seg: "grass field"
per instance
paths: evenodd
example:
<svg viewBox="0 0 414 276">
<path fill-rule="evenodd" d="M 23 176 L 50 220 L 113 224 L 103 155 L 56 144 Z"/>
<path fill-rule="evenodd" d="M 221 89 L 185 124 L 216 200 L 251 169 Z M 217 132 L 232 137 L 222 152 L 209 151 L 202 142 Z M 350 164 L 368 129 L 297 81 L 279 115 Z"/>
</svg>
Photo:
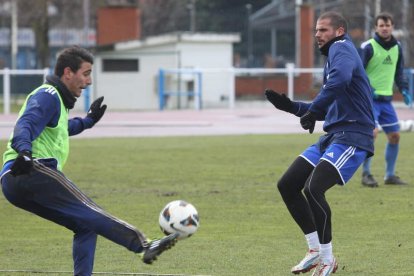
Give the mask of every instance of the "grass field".
<svg viewBox="0 0 414 276">
<path fill-rule="evenodd" d="M 171 250 L 162 255 L 152 266 L 144 265 L 135 254 L 102 238 L 98 240 L 95 263 L 95 271 L 160 274 L 211 275 L 290 275 L 290 268 L 304 255 L 306 248 L 304 237 L 288 213 L 275 187 L 276 181 L 301 151 L 308 145 L 317 139 L 317 135 L 248 135 L 244 136 L 155 138 L 77 139 L 72 140 L 70 158 L 65 170 L 66 175 L 99 204 L 112 214 L 135 225 L 149 236 L 159 236 L 158 219 L 159 212 L 167 202 L 177 199 L 184 199 L 194 204 L 198 209 L 202 226 L 193 237 L 180 242 Z M 376 189 L 363 188 L 360 183 L 360 170 L 345 187 L 335 187 L 326 194 L 333 213 L 333 239 L 334 251 L 339 263 L 338 275 L 413 275 L 414 229 L 414 133 L 403 133 L 397 173 L 412 184 L 402 187 L 392 187 L 381 185 Z M 0 195 L 0 270 L 72 271 L 71 246 L 72 232 L 14 207 Z M 373 163 L 373 172 L 380 181 L 383 176 L 385 139 L 383 134 L 378 138 L 376 157 Z M 25 272 L 3 272 L 2 275 L 30 275 Z"/>
</svg>

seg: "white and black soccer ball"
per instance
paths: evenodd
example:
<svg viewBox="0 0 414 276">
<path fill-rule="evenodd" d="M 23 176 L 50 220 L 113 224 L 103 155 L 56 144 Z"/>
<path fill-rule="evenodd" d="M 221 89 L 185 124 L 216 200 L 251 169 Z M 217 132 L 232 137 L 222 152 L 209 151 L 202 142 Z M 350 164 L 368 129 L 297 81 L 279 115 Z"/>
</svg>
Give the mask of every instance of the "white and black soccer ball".
<svg viewBox="0 0 414 276">
<path fill-rule="evenodd" d="M 159 216 L 159 223 L 160 227 L 164 234 L 168 235 L 172 233 L 179 233 L 178 239 L 184 239 L 189 237 L 194 234 L 197 230 L 200 224 L 199 217 L 198 213 L 195 207 L 191 204 L 185 201 L 181 200 L 176 200 L 167 204 L 162 210 Z"/>
</svg>

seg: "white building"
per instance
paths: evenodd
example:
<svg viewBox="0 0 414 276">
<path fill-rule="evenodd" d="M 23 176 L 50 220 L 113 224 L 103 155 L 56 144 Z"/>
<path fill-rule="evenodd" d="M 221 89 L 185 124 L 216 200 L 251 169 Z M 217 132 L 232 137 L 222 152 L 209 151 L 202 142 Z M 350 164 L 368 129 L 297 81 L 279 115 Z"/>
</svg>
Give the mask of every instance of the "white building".
<svg viewBox="0 0 414 276">
<path fill-rule="evenodd" d="M 105 101 L 112 110 L 155 110 L 160 108 L 159 85 L 159 77 L 160 69 L 166 69 L 164 83 L 166 93 L 170 92 L 169 97 L 166 97 L 165 108 L 177 108 L 198 106 L 192 94 L 186 92 L 201 89 L 202 105 L 205 107 L 212 106 L 226 100 L 229 92 L 229 78 L 224 74 L 202 74 L 201 79 L 196 74 L 181 73 L 183 74 L 172 73 L 168 70 L 180 68 L 185 69 L 231 69 L 233 65 L 233 43 L 240 42 L 240 36 L 236 34 L 194 33 L 173 33 L 154 37 L 149 37 L 144 40 L 137 40 L 117 43 L 107 46 L 98 47 L 95 55 L 93 89 L 93 98 L 105 95 Z"/>
</svg>

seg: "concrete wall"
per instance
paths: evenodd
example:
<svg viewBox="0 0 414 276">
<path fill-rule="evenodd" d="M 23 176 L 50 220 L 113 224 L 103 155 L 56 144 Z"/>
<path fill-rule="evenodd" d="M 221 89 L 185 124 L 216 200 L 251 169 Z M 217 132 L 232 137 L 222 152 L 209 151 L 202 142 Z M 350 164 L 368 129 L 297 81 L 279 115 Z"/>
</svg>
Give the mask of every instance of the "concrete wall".
<svg viewBox="0 0 414 276">
<path fill-rule="evenodd" d="M 158 108 L 158 104 L 157 77 L 160 64 L 167 66 L 175 67 L 176 61 L 176 54 L 164 52 L 154 53 L 126 53 L 122 54 L 122 58 L 139 58 L 139 72 L 102 72 L 102 59 L 107 58 L 120 58 L 120 55 L 115 53 L 99 56 L 96 60 L 95 71 L 96 69 L 96 81 L 94 87 L 94 97 L 105 96 L 106 101 L 112 109 L 128 109 L 132 110 L 137 109 L 149 110 Z"/>
</svg>

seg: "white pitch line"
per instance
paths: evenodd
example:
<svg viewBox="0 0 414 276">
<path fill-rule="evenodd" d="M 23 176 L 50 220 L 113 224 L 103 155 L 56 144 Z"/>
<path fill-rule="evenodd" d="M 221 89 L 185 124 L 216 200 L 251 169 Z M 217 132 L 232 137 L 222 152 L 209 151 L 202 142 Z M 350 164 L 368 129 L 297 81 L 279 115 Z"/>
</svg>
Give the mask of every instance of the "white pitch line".
<svg viewBox="0 0 414 276">
<path fill-rule="evenodd" d="M 200 275 L 180 274 L 164 274 L 144 273 L 139 273 L 119 272 L 94 272 L 91 274 L 100 275 L 135 275 L 156 276 L 212 276 L 210 275 Z M 52 271 L 32 270 L 0 270 L 0 273 L 25 273 L 42 274 L 40 273 L 47 274 L 73 274 L 73 271 Z"/>
</svg>

